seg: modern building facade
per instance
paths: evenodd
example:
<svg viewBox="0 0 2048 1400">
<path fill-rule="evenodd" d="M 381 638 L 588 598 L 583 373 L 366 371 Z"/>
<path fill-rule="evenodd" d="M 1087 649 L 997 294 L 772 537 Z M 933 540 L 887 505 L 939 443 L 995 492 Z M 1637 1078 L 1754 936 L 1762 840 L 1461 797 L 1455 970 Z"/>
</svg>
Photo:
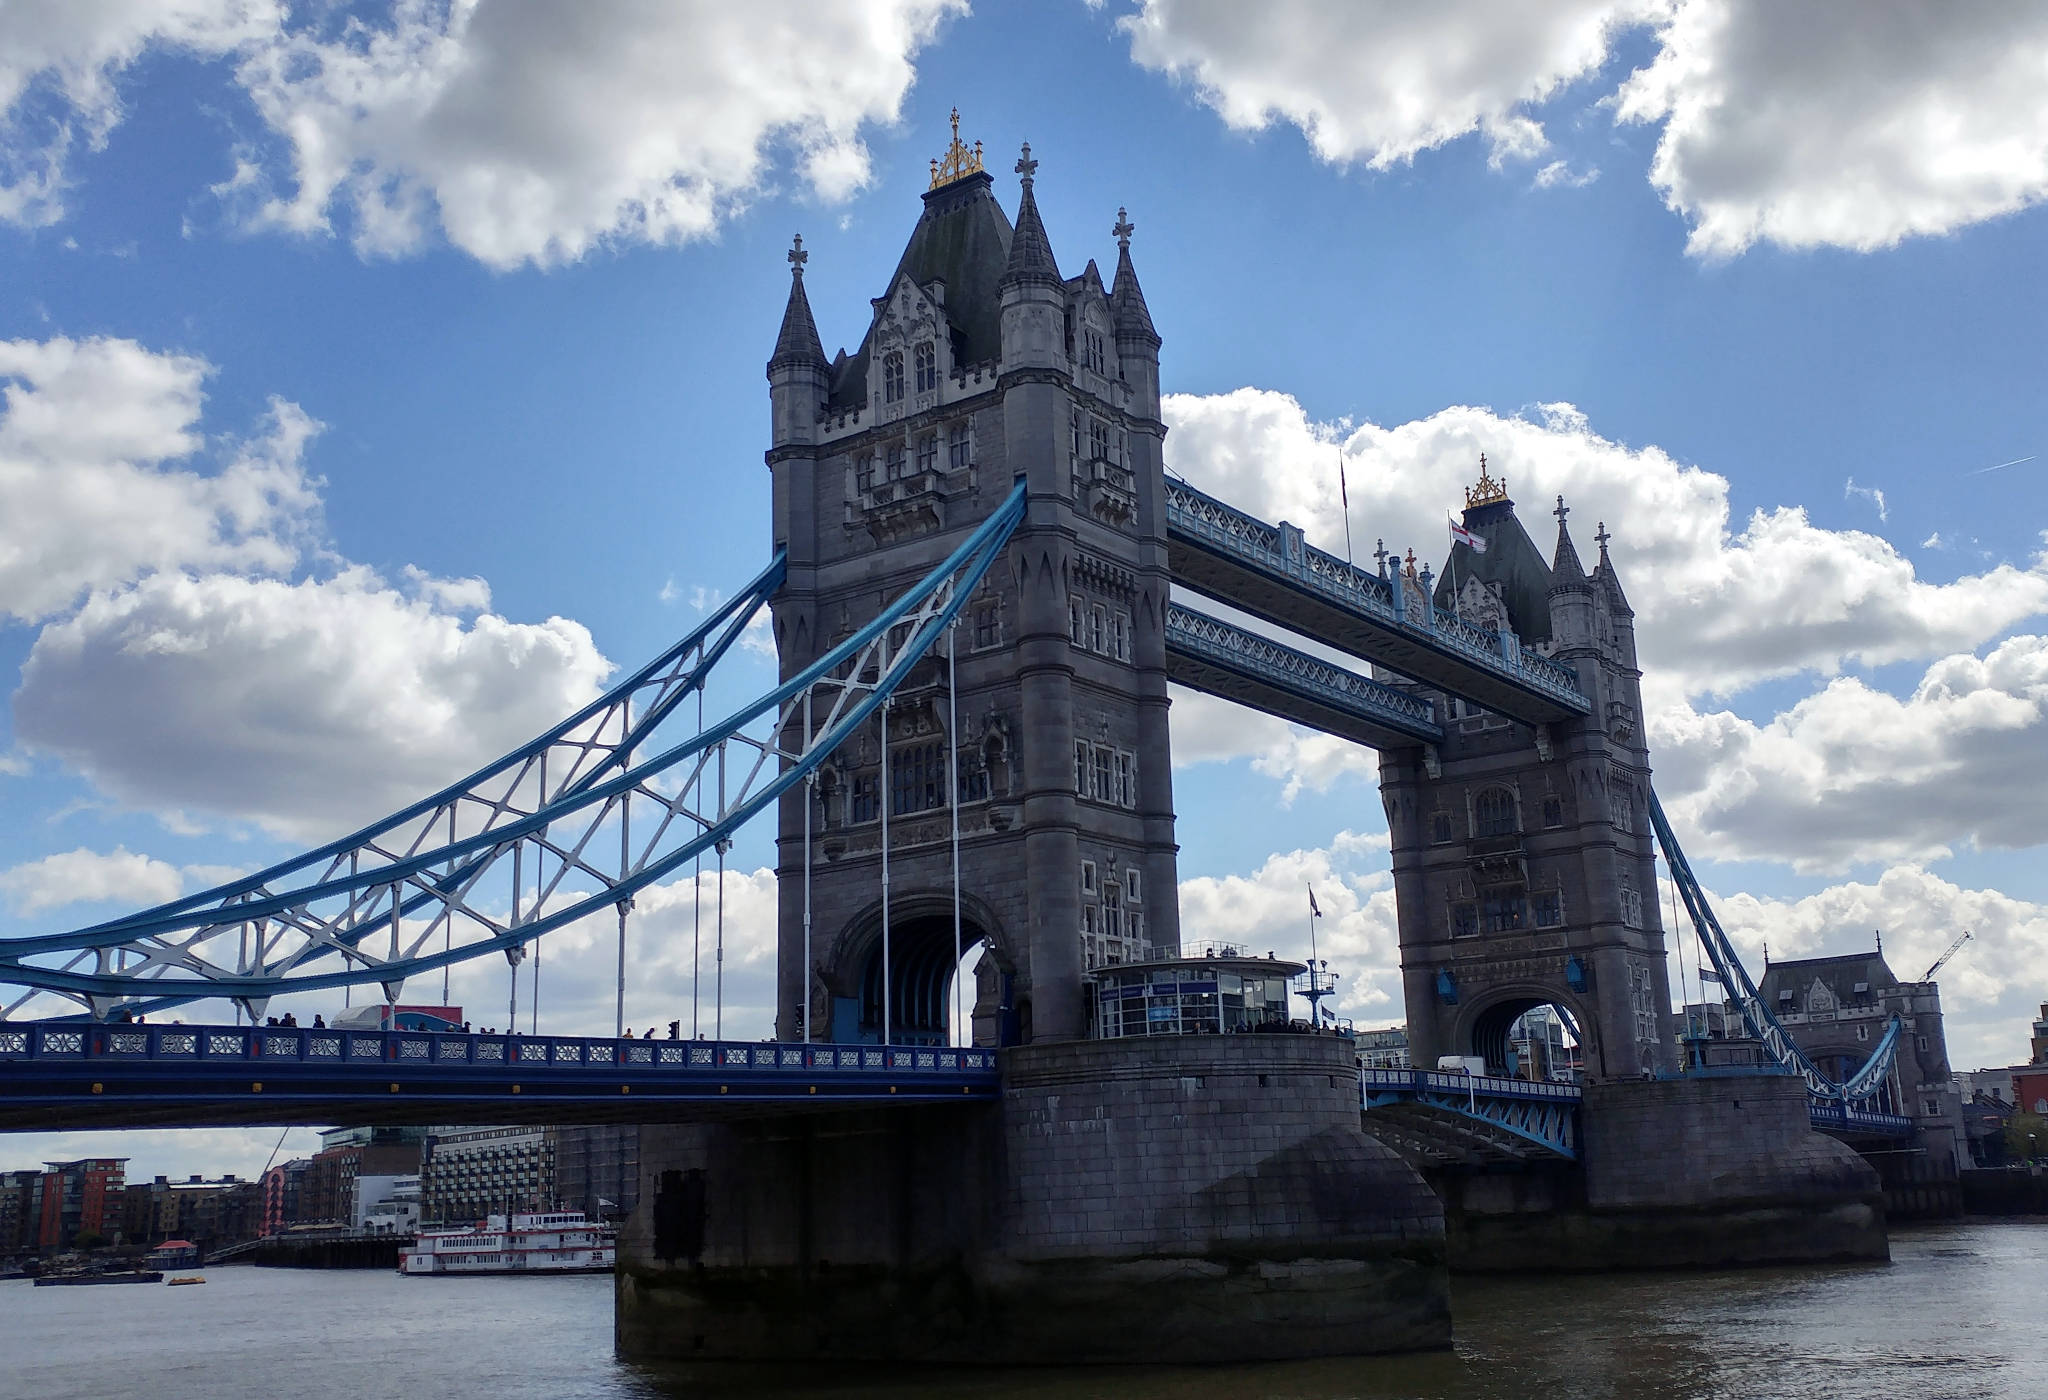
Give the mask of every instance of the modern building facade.
<svg viewBox="0 0 2048 1400">
<path fill-rule="evenodd" d="M 71 1248 L 82 1234 L 112 1243 L 122 1238 L 126 1158 L 90 1158 L 67 1162 L 47 1162 L 38 1182 L 36 1247 L 45 1253 Z"/>
<path fill-rule="evenodd" d="M 590 1219 L 622 1219 L 631 1212 L 638 1200 L 640 1127 L 633 1125 L 562 1126 L 552 1129 L 555 1193 L 550 1205 L 561 1210 L 581 1211 Z"/>
<path fill-rule="evenodd" d="M 423 1222 L 430 1225 L 459 1224 L 484 1218 L 490 1214 L 552 1209 L 556 1203 L 555 1149 L 550 1130 L 539 1126 L 484 1126 L 432 1130 L 428 1137 L 420 1168 Z"/>
<path fill-rule="evenodd" d="M 322 1132 L 322 1149 L 310 1159 L 300 1185 L 300 1223 L 350 1224 L 354 1216 L 357 1177 L 419 1174 L 427 1131 L 421 1128 L 345 1127 Z"/>
</svg>

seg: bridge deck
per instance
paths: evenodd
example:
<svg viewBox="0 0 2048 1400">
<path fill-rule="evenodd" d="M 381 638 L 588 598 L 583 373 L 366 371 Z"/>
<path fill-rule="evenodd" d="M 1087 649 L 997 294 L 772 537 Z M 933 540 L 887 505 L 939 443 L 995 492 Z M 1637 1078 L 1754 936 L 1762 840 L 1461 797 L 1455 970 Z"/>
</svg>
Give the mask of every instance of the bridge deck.
<svg viewBox="0 0 2048 1400">
<path fill-rule="evenodd" d="M 983 1049 L 742 1043 L 266 1027 L 48 1023 L 0 1027 L 0 1130 L 367 1123 L 688 1121 L 835 1108 L 992 1100 L 998 1095 L 997 1052 Z"/>
<path fill-rule="evenodd" d="M 1173 582 L 1500 714 L 1529 723 L 1546 723 L 1589 712 L 1590 705 L 1569 668 L 1521 648 L 1517 639 L 1444 616 L 1410 616 L 1384 578 L 1305 544 L 1298 531 L 1265 522 L 1171 479 L 1167 484 L 1168 549 Z"/>
<path fill-rule="evenodd" d="M 1431 703 L 1194 610 L 1173 604 L 1166 615 L 1166 646 L 1169 678 L 1180 684 L 1377 749 L 1411 747 L 1443 738 Z"/>
</svg>

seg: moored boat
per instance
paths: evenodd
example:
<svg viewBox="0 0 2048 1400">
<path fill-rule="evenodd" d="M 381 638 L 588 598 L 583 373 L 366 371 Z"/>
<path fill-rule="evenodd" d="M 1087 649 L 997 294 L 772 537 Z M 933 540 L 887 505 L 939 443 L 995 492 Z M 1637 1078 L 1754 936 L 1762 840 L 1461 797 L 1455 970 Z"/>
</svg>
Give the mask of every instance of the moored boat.
<svg viewBox="0 0 2048 1400">
<path fill-rule="evenodd" d="M 132 1271 L 43 1275 L 34 1278 L 34 1286 L 74 1286 L 161 1282 L 165 1276 L 159 1271 L 138 1270 Z"/>
<path fill-rule="evenodd" d="M 408 1275 L 540 1274 L 610 1272 L 615 1264 L 615 1233 L 612 1226 L 590 1220 L 581 1212 L 557 1211 L 492 1215 L 474 1226 L 444 1230 L 421 1230 L 412 1246 L 399 1250 L 399 1273 Z"/>
</svg>

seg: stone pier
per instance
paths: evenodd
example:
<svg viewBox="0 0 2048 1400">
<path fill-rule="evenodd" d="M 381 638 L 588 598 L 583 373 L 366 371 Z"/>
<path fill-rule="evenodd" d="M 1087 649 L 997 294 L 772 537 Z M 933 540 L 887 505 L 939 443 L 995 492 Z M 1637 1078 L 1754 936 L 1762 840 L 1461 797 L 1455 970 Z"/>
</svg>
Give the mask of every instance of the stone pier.
<svg viewBox="0 0 2048 1400">
<path fill-rule="evenodd" d="M 1005 1093 L 1000 1106 L 872 1111 L 645 1130 L 641 1205 L 621 1238 L 617 1324 L 619 1350 L 632 1357 L 980 1362 L 1217 1362 L 1422 1349 L 1448 1345 L 1450 1324 L 1442 1210 L 1420 1175 L 1359 1128 L 1355 1071 L 1348 1039 L 1272 1034 L 1036 1044 L 1005 1052 Z"/>
</svg>

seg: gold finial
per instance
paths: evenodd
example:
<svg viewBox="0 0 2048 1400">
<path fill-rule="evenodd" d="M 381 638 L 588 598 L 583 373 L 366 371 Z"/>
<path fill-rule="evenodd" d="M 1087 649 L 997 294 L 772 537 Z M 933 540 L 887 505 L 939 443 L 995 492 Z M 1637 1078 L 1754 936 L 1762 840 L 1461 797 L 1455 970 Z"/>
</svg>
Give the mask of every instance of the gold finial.
<svg viewBox="0 0 2048 1400">
<path fill-rule="evenodd" d="M 952 110 L 950 118 L 952 133 L 951 142 L 943 156 L 932 161 L 930 189 L 936 189 L 983 171 L 981 144 L 978 140 L 971 149 L 963 145 L 959 138 L 959 115 L 957 107 Z"/>
<path fill-rule="evenodd" d="M 1483 452 L 1480 456 L 1480 480 L 1472 487 L 1464 489 L 1466 509 L 1507 501 L 1508 497 L 1505 479 L 1495 480 L 1489 476 L 1486 458 Z"/>
</svg>

